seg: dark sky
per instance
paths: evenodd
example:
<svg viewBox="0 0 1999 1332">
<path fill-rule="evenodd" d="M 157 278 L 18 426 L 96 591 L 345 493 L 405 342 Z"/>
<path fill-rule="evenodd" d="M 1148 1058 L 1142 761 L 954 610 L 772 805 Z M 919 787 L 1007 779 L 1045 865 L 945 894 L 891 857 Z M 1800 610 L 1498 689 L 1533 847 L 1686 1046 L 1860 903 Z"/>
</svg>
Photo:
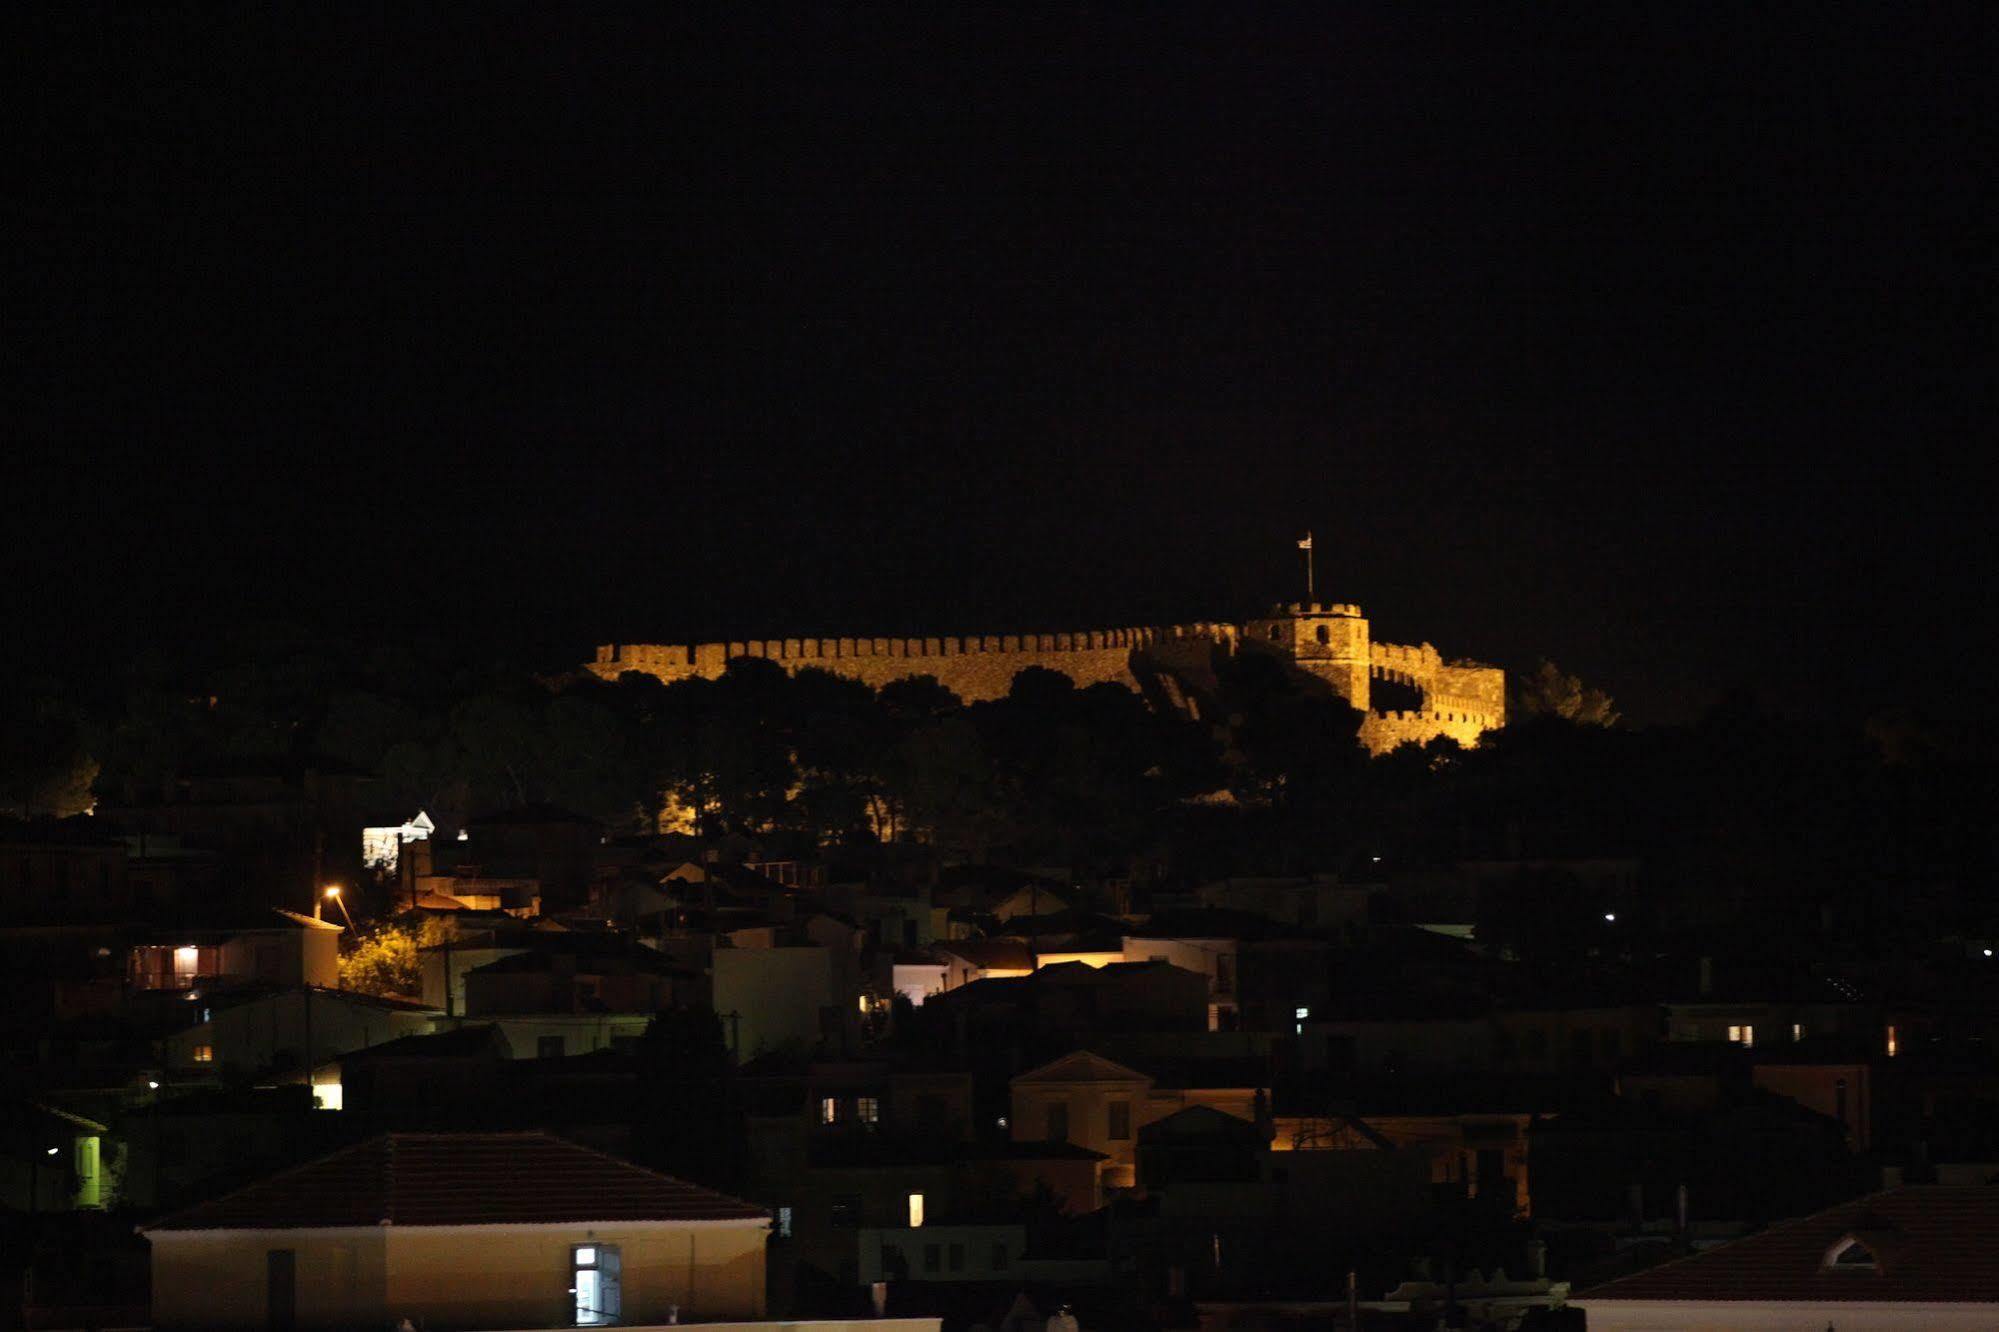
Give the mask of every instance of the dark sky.
<svg viewBox="0 0 1999 1332">
<path fill-rule="evenodd" d="M 1056 628 L 1240 615 L 1300 589 L 1295 536 L 1316 531 L 1322 594 L 1363 603 L 1383 636 L 1519 666 L 1545 654 L 1612 690 L 1641 720 L 1686 716 L 1727 686 L 1822 695 L 1841 714 L 1891 701 L 1989 711 L 1969 649 L 1983 629 L 1992 549 L 1991 23 L 1980 6 L 1429 8 L 1047 6 L 1031 17 L 958 7 L 381 6 L 227 21 L 195 6 L 64 6 L 12 23 L 26 106 L 10 148 L 4 574 L 16 653 L 198 640 L 223 623 L 280 614 L 374 639 L 421 625 L 560 662 L 611 639 Z"/>
</svg>

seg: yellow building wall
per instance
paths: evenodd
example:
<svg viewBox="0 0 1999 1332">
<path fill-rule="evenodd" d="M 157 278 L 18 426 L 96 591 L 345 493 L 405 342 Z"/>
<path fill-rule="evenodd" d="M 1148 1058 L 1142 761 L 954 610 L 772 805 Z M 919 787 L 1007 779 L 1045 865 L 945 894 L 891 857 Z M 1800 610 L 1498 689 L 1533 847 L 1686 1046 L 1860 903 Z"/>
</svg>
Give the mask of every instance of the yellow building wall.
<svg viewBox="0 0 1999 1332">
<path fill-rule="evenodd" d="M 676 1304 L 680 1322 L 760 1318 L 764 1311 L 766 1222 L 726 1226 L 649 1227 L 608 1224 L 463 1231 L 393 1228 L 388 1240 L 388 1315 L 431 1327 L 562 1327 L 573 1323 L 571 1246 L 587 1242 L 619 1247 L 623 1324 L 665 1323 Z"/>
<path fill-rule="evenodd" d="M 384 1236 L 378 1233 L 283 1231 L 195 1231 L 151 1233 L 152 1318 L 159 1329 L 261 1329 L 267 1326 L 267 1253 L 288 1248 L 295 1253 L 297 1325 L 302 1331 L 383 1324 L 386 1282 Z"/>
<path fill-rule="evenodd" d="M 676 1304 L 681 1322 L 762 1318 L 764 1311 L 766 1222 L 722 1226 L 583 1225 L 464 1228 L 382 1227 L 377 1231 L 158 1232 L 151 1234 L 153 1323 L 160 1329 L 260 1329 L 267 1326 L 267 1252 L 287 1248 L 296 1253 L 297 1325 L 301 1330 L 390 1326 L 403 1317 L 431 1329 L 569 1326 L 573 1320 L 571 1246 L 591 1242 L 619 1247 L 624 1324 L 664 1323 Z"/>
</svg>

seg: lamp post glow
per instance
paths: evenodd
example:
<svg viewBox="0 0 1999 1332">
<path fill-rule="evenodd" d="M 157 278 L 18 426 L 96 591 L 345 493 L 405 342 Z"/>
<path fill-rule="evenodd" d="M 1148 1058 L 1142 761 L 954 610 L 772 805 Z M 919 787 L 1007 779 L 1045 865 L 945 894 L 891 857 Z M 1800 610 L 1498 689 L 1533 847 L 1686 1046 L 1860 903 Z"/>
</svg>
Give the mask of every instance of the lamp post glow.
<svg viewBox="0 0 1999 1332">
<path fill-rule="evenodd" d="M 346 920 L 347 926 L 351 929 L 355 928 L 351 913 L 345 905 L 342 890 L 339 885 L 328 885 L 323 888 L 322 900 L 330 900 L 339 906 L 341 913 Z M 315 919 L 321 919 L 319 909 L 316 903 Z"/>
</svg>

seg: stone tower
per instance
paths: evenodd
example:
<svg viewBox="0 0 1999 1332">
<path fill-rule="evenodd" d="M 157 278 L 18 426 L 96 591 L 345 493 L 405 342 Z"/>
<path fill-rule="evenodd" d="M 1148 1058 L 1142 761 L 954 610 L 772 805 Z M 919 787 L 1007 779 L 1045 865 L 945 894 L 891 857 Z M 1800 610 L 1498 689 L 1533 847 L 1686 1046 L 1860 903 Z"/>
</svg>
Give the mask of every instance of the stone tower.
<svg viewBox="0 0 1999 1332">
<path fill-rule="evenodd" d="M 1356 604 L 1291 603 L 1274 607 L 1263 617 L 1248 621 L 1242 641 L 1244 645 L 1278 652 L 1292 659 L 1298 668 L 1327 681 L 1337 693 L 1362 712 L 1369 711 L 1372 651 L 1369 623 Z"/>
</svg>

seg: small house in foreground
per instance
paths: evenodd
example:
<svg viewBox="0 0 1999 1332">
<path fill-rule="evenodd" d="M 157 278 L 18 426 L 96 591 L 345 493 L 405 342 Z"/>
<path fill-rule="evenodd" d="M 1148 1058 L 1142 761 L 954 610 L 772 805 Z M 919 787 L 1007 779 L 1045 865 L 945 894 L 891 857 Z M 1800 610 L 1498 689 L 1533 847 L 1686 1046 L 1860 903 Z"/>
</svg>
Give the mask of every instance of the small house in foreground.
<svg viewBox="0 0 1999 1332">
<path fill-rule="evenodd" d="M 1937 1331 L 1999 1328 L 1999 1188 L 1926 1185 L 1890 1189 L 1598 1287 L 1570 1301 L 1586 1311 L 1590 1332 L 1693 1332 L 1697 1329 L 1835 1329 L 1839 1332 L 1897 1332 L 1904 1328 Z"/>
<path fill-rule="evenodd" d="M 395 1327 L 403 1319 L 425 1329 L 492 1329 L 753 1320 L 763 1316 L 768 1213 L 749 1203 L 663 1175 L 543 1133 L 386 1134 L 161 1220 L 145 1230 L 151 1249 L 153 1320 L 158 1329 Z"/>
</svg>

